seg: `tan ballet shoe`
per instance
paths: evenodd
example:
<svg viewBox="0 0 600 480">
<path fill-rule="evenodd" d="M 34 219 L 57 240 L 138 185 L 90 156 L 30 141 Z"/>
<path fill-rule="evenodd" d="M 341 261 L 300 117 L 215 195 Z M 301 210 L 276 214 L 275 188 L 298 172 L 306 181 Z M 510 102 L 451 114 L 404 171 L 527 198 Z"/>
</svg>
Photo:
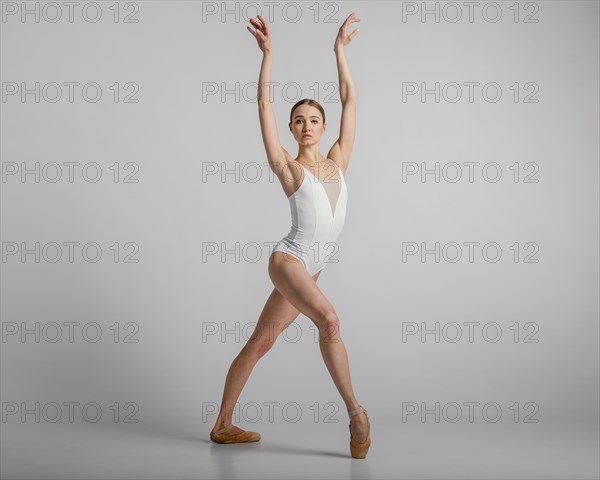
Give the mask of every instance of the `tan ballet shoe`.
<svg viewBox="0 0 600 480">
<path fill-rule="evenodd" d="M 251 431 L 243 431 L 236 434 L 226 433 L 231 429 L 233 425 L 231 424 L 213 433 L 210 433 L 210 438 L 213 442 L 223 444 L 243 443 L 252 442 L 256 442 L 260 440 L 261 436 L 259 433 Z"/>
<path fill-rule="evenodd" d="M 361 406 L 357 409 L 349 412 L 348 411 L 349 417 L 355 416 L 363 412 L 367 417 L 367 419 L 369 430 L 367 437 L 363 443 L 359 443 L 353 438 L 351 428 L 351 421 L 349 425 L 350 435 L 350 451 L 352 457 L 358 459 L 362 459 L 366 458 L 367 453 L 371 444 L 370 431 L 370 423 L 368 415 L 366 410 Z"/>
</svg>

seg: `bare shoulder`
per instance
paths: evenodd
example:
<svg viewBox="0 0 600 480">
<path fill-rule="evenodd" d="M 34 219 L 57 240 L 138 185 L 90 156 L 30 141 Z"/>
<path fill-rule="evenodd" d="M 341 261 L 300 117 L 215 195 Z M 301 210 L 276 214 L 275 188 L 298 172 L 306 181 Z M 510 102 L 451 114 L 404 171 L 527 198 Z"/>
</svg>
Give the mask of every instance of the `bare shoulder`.
<svg viewBox="0 0 600 480">
<path fill-rule="evenodd" d="M 338 142 L 336 142 L 329 151 L 327 157 L 335 162 L 340 168 L 345 176 L 348 167 L 349 159 L 350 155 L 343 152 L 340 147 Z"/>
<path fill-rule="evenodd" d="M 279 179 L 284 179 L 290 176 L 290 170 L 294 169 L 297 163 L 293 157 L 288 153 L 286 149 L 281 145 L 279 155 L 275 158 L 269 158 L 269 165 L 271 169 Z"/>
<path fill-rule="evenodd" d="M 282 153 L 282 157 L 277 161 L 271 163 L 271 168 L 278 178 L 287 197 L 289 198 L 299 187 L 303 179 L 303 174 L 301 166 L 283 147 L 281 147 Z"/>
</svg>

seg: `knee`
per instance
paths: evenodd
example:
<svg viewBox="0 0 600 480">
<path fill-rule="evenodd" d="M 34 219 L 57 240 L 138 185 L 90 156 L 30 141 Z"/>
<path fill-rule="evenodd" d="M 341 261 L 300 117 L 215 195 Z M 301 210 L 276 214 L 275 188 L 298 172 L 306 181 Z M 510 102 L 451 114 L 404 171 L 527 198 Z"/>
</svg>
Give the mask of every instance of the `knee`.
<svg viewBox="0 0 600 480">
<path fill-rule="evenodd" d="M 319 316 L 320 317 L 317 325 L 322 336 L 330 337 L 338 335 L 339 330 L 339 318 L 336 312 L 332 307 L 328 307 L 321 312 Z"/>
<path fill-rule="evenodd" d="M 249 340 L 242 351 L 242 353 L 246 355 L 253 360 L 257 361 L 261 358 L 271 349 L 275 342 L 262 340 L 255 341 Z"/>
</svg>

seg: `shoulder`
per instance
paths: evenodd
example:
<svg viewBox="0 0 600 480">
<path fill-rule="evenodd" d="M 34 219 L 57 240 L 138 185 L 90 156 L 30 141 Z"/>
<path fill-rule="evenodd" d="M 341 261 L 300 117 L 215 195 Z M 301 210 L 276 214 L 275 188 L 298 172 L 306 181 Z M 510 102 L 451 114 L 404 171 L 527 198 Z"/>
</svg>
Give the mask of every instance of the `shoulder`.
<svg viewBox="0 0 600 480">
<path fill-rule="evenodd" d="M 298 163 L 287 151 L 282 145 L 281 148 L 281 153 L 277 159 L 273 162 L 269 162 L 272 170 L 282 181 L 289 181 L 290 177 L 290 171 L 295 172 L 298 168 Z"/>
<path fill-rule="evenodd" d="M 339 146 L 339 142 L 336 142 L 333 146 L 329 151 L 327 157 L 335 163 L 342 171 L 345 176 L 348 166 L 349 160 L 349 156 L 343 153 Z"/>
<path fill-rule="evenodd" d="M 342 172 L 344 176 L 346 176 L 347 166 L 348 165 L 344 165 L 341 161 L 331 157 L 328 157 L 329 160 L 333 161 L 336 166 L 339 167 Z"/>
</svg>

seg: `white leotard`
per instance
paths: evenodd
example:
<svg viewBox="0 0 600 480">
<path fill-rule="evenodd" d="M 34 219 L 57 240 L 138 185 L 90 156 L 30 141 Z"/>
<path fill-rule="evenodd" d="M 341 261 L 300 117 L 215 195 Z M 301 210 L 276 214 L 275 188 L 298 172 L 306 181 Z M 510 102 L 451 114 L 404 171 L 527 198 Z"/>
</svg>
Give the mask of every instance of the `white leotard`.
<svg viewBox="0 0 600 480">
<path fill-rule="evenodd" d="M 344 177 L 340 168 L 336 165 L 339 172 L 338 179 L 329 173 L 321 180 L 315 176 L 303 166 L 303 179 L 299 188 L 289 197 L 292 225 L 290 232 L 274 247 L 273 252 L 281 251 L 300 259 L 311 276 L 324 268 L 328 262 L 337 263 L 336 255 L 338 248 L 336 241 L 343 228 L 345 222 L 347 198 L 347 189 Z"/>
</svg>

